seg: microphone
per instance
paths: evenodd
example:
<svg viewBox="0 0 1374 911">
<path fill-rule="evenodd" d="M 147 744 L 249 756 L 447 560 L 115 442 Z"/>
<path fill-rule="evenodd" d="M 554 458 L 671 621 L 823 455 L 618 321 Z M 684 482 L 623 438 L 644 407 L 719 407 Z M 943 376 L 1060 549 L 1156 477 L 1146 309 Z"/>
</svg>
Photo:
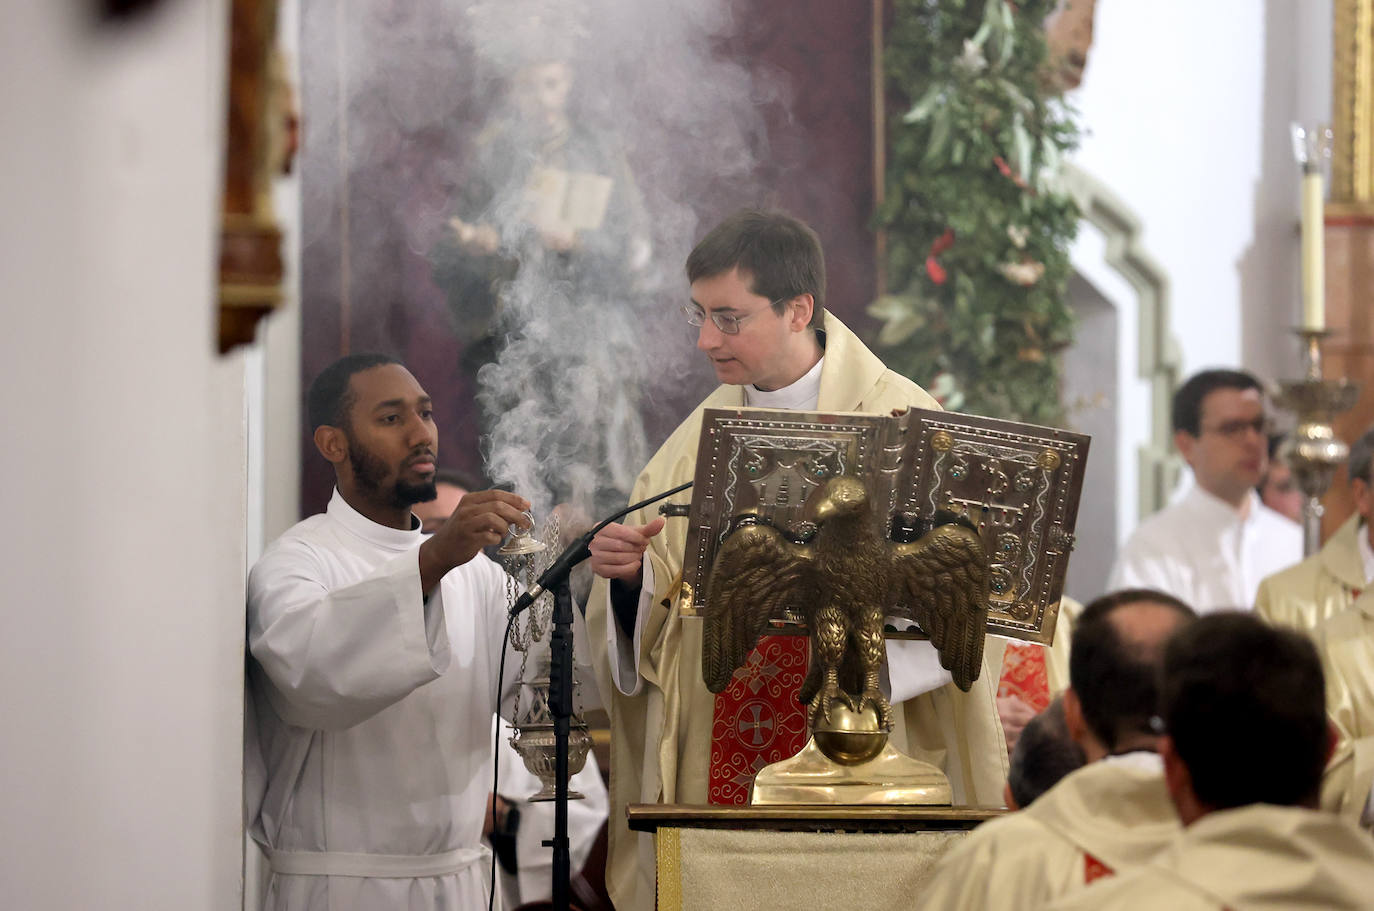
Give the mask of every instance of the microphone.
<svg viewBox="0 0 1374 911">
<path fill-rule="evenodd" d="M 630 513 L 692 487 L 692 482 L 688 482 L 629 506 L 598 523 L 595 527 L 572 543 L 539 577 L 533 586 L 516 600 L 509 613 L 512 618 L 525 611 L 544 593 L 555 589 L 565 581 L 575 567 L 590 556 L 590 543 L 598 532 L 608 525 Z"/>
</svg>

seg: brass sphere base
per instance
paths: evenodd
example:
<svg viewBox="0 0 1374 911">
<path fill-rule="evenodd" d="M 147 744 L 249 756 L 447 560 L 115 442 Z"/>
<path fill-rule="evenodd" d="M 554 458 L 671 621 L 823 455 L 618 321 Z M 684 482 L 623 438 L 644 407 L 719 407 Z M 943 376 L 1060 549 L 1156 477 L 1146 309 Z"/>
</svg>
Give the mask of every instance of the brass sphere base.
<svg viewBox="0 0 1374 911">
<path fill-rule="evenodd" d="M 832 706 L 829 719 L 813 729 L 812 736 L 816 745 L 825 756 L 842 765 L 854 765 L 869 760 L 878 755 L 887 744 L 889 734 L 879 728 L 877 714 L 873 707 L 867 707 L 863 713 L 855 713 L 842 704 Z"/>
<path fill-rule="evenodd" d="M 870 707 L 863 713 L 853 713 L 842 705 L 832 706 L 829 719 L 796 756 L 761 768 L 755 778 L 750 797 L 751 805 L 831 804 L 835 805 L 951 805 L 952 793 L 947 777 L 935 766 L 901 754 L 888 741 L 887 733 L 878 728 L 876 712 Z"/>
</svg>

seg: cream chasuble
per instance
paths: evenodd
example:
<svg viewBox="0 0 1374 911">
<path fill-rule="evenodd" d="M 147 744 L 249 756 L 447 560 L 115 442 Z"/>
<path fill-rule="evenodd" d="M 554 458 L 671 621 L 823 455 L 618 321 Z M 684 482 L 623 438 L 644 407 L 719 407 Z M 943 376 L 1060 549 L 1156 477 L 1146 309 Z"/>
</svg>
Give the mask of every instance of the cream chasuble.
<svg viewBox="0 0 1374 911">
<path fill-rule="evenodd" d="M 619 911 L 650 909 L 654 903 L 654 859 L 651 836 L 631 834 L 624 819 L 628 803 L 706 803 L 714 697 L 701 680 L 701 620 L 680 618 L 673 603 L 681 573 L 688 523 L 671 519 L 649 547 L 647 573 L 655 588 L 636 630 L 633 647 L 611 657 L 612 641 L 627 642 L 612 629 L 607 582 L 597 578 L 589 601 L 586 619 L 599 688 L 608 703 L 612 729 L 610 846 L 607 885 Z M 949 684 L 901 703 L 894 715 L 893 743 L 900 749 L 939 766 L 949 775 L 956 804 L 1001 806 L 1007 754 L 993 699 L 996 679 L 986 666 L 968 694 Z M 825 349 L 817 408 L 821 411 L 883 413 L 908 407 L 939 408 L 922 388 L 888 369 L 833 314 L 825 314 Z M 693 479 L 703 409 L 745 406 L 742 386 L 721 386 L 700 404 L 667 440 L 640 475 L 630 500 L 634 501 Z M 653 511 L 628 516 L 626 523 L 644 524 L 657 515 Z"/>
<path fill-rule="evenodd" d="M 1323 779 L 1322 805 L 1367 828 L 1371 828 L 1371 791 L 1374 787 L 1374 588 L 1367 587 L 1350 608 L 1337 614 L 1318 627 L 1315 637 L 1322 656 L 1327 688 L 1327 709 L 1340 734 L 1340 742 Z"/>
<path fill-rule="evenodd" d="M 1143 867 L 1118 877 L 1104 879 L 1073 896 L 1045 907 L 1054 911 L 1221 911 L 1356 911 L 1374 906 L 1374 841 L 1346 821 L 1322 811 L 1260 804 L 1212 813 L 1194 822 L 1163 852 Z"/>
<path fill-rule="evenodd" d="M 1160 758 L 1152 753 L 1132 753 L 1092 763 L 1071 773 L 1021 811 L 982 824 L 940 860 L 929 888 L 916 899 L 921 911 L 1036 910 L 1052 899 L 1078 892 L 1097 879 L 1133 869 L 1166 847 L 1182 831 L 1163 780 Z"/>
<path fill-rule="evenodd" d="M 1317 553 L 1297 565 L 1265 578 L 1260 586 L 1255 606 L 1256 613 L 1268 622 L 1311 632 L 1324 620 L 1348 608 L 1360 592 L 1367 587 L 1368 580 L 1359 547 L 1359 537 L 1368 533 L 1359 518 L 1356 514 L 1340 527 Z"/>
</svg>

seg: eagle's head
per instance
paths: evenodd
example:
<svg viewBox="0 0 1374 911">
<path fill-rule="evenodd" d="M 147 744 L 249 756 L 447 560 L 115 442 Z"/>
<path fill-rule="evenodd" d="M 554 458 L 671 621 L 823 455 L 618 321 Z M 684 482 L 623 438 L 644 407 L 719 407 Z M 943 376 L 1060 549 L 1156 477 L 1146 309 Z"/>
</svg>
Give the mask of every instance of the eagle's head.
<svg viewBox="0 0 1374 911">
<path fill-rule="evenodd" d="M 820 524 L 832 519 L 857 518 L 867 515 L 869 503 L 868 494 L 864 483 L 854 476 L 841 476 L 829 480 L 823 489 L 821 497 L 813 501 L 810 512 L 812 520 Z"/>
</svg>

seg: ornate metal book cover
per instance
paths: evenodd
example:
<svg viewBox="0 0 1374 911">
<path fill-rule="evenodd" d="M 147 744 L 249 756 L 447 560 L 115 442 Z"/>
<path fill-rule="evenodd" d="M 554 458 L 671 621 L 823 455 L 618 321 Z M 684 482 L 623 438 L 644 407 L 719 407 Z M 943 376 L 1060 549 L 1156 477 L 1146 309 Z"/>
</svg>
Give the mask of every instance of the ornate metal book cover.
<svg viewBox="0 0 1374 911">
<path fill-rule="evenodd" d="M 1052 640 L 1070 551 L 1089 444 L 1086 434 L 970 415 L 915 409 L 893 416 L 709 408 L 704 414 L 692 502 L 680 608 L 685 616 L 700 616 L 715 555 L 732 517 L 751 511 L 798 535 L 805 534 L 805 506 L 830 477 L 847 474 L 863 479 L 892 538 L 913 541 L 937 522 L 937 513 L 953 513 L 969 520 L 979 532 L 990 560 L 991 584 L 987 632 L 1046 645 Z M 772 622 L 778 631 L 800 630 L 795 617 L 778 617 Z M 889 630 L 897 636 L 921 635 L 917 629 Z"/>
</svg>

